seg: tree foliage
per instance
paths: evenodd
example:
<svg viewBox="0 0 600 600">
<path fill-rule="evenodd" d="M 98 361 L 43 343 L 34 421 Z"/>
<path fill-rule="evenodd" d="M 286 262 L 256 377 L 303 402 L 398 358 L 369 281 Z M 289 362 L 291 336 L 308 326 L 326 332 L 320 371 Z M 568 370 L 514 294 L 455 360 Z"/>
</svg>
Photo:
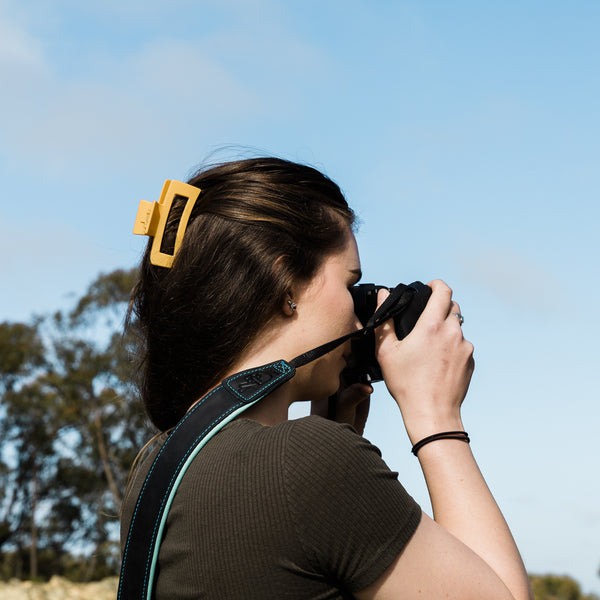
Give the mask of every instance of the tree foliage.
<svg viewBox="0 0 600 600">
<path fill-rule="evenodd" d="M 38 333 L 37 324 L 29 325 L 21 323 L 6 323 L 0 323 L 0 386 L 0 390 L 11 390 L 17 381 L 30 374 L 32 370 L 44 363 L 44 348 Z"/>
<path fill-rule="evenodd" d="M 131 383 L 134 373 L 134 329 L 122 332 L 123 319 L 136 272 L 120 270 L 97 278 L 71 311 L 64 311 L 26 323 L 0 323 L 0 391 L 3 395 L 0 410 L 0 561 L 0 577 L 27 576 L 33 578 L 62 573 L 86 580 L 115 572 L 118 564 L 118 514 L 129 468 L 137 452 L 151 433 Z"/>
<path fill-rule="evenodd" d="M 598 596 L 594 594 L 586 594 L 582 593 L 580 586 L 575 580 L 568 576 L 548 575 L 531 575 L 530 578 L 535 600 L 600 600 Z"/>
</svg>

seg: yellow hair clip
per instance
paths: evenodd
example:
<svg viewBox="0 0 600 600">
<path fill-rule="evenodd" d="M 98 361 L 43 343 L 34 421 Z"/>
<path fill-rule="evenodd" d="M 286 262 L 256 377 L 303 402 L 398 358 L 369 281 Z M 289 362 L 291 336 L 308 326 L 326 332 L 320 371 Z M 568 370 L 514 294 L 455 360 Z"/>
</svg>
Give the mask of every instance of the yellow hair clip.
<svg viewBox="0 0 600 600">
<path fill-rule="evenodd" d="M 201 191 L 199 188 L 174 180 L 166 180 L 158 202 L 140 201 L 133 232 L 135 234 L 153 237 L 150 258 L 152 265 L 170 268 L 181 244 L 192 210 Z M 175 197 L 181 197 L 187 200 L 177 230 L 173 254 L 161 253 L 161 245 L 167 221 Z"/>
</svg>

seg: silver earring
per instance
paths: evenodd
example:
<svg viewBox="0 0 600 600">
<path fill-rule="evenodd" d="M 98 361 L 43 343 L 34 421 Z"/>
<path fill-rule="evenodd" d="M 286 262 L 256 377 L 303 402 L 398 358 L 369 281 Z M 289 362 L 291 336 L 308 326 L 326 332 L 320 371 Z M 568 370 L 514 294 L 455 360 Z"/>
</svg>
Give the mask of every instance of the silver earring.
<svg viewBox="0 0 600 600">
<path fill-rule="evenodd" d="M 295 311 L 297 307 L 296 303 L 295 303 L 290 299 L 287 300 L 290 309 L 293 313 Z"/>
</svg>

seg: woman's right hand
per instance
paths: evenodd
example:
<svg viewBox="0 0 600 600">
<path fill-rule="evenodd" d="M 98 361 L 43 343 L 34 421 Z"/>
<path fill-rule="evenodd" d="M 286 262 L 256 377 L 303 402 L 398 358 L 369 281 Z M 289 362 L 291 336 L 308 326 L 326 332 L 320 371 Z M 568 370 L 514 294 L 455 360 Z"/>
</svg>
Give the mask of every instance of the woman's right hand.
<svg viewBox="0 0 600 600">
<path fill-rule="evenodd" d="M 463 430 L 460 416 L 460 407 L 466 394 L 474 368 L 473 345 L 465 339 L 456 313 L 460 314 L 460 307 L 452 299 L 452 290 L 442 281 L 436 280 L 429 283 L 433 293 L 413 330 L 403 341 L 397 339 L 392 319 L 376 330 L 376 354 L 388 389 L 400 408 L 408 434 L 413 444 L 427 436 L 444 431 Z M 379 290 L 378 301 L 379 306 L 388 295 L 387 290 Z"/>
<path fill-rule="evenodd" d="M 526 570 L 505 520 L 487 486 L 468 444 L 453 440 L 442 440 L 423 446 L 418 455 L 430 496 L 435 522 L 424 516 L 414 535 L 402 553 L 379 579 L 356 596 L 362 600 L 401 598 L 437 599 L 441 597 L 471 600 L 482 598 L 498 600 L 533 600 Z M 413 444 L 430 435 L 447 431 L 464 430 L 460 416 L 460 408 L 469 385 L 474 366 L 472 345 L 463 338 L 459 320 L 454 313 L 461 314 L 458 304 L 452 301 L 452 290 L 442 281 L 432 281 L 432 296 L 412 332 L 402 340 L 397 339 L 391 320 L 376 331 L 377 356 L 387 387 L 399 406 L 410 438 Z M 383 301 L 388 292 L 380 292 L 379 302 Z"/>
</svg>

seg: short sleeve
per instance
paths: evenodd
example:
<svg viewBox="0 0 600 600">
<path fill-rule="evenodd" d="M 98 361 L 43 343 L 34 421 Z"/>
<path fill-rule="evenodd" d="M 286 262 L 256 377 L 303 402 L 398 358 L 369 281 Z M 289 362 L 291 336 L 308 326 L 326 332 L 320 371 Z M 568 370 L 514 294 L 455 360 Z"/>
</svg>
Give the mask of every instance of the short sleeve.
<svg viewBox="0 0 600 600">
<path fill-rule="evenodd" d="M 298 538 L 311 565 L 331 578 L 336 585 L 353 593 L 363 589 L 376 580 L 404 549 L 420 522 L 421 510 L 399 482 L 397 473 L 390 470 L 382 459 L 380 451 L 349 427 L 314 416 L 296 420 L 290 430 L 284 458 L 285 485 L 288 505 Z"/>
</svg>

